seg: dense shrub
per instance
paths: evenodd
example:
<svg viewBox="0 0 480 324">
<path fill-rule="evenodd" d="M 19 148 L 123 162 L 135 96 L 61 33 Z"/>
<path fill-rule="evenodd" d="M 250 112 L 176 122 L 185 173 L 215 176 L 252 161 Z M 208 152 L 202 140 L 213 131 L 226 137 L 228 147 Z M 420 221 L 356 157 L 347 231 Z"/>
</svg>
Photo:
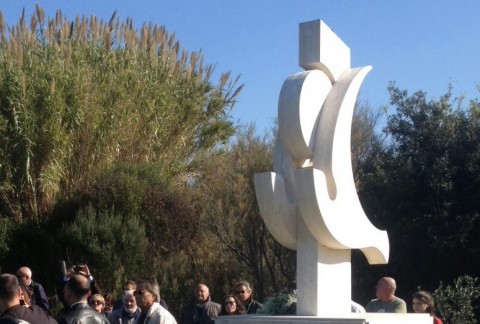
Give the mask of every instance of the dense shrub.
<svg viewBox="0 0 480 324">
<path fill-rule="evenodd" d="M 445 323 L 452 324 L 473 324 L 477 323 L 476 314 L 479 310 L 478 305 L 478 299 L 480 296 L 480 287 L 478 283 L 478 279 L 467 275 L 458 277 L 454 280 L 453 285 L 444 285 L 442 281 L 439 286 L 435 291 L 435 297 L 438 310 Z"/>
<path fill-rule="evenodd" d="M 145 235 L 145 230 L 139 219 L 138 215 L 132 214 L 118 214 L 114 209 L 106 210 L 95 210 L 91 205 L 80 210 L 73 221 L 63 225 L 58 236 L 59 244 L 63 247 L 67 260 L 71 264 L 87 263 L 91 271 L 101 285 L 109 290 L 116 288 L 121 289 L 123 282 L 127 279 L 137 278 L 143 274 L 141 269 L 144 269 L 147 241 Z"/>
</svg>

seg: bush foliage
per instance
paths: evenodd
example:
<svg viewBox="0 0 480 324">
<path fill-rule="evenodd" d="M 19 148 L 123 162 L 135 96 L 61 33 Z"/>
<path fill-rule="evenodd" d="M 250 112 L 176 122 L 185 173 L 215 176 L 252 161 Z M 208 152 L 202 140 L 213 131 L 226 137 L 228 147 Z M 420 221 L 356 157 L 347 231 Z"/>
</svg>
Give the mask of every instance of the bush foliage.
<svg viewBox="0 0 480 324">
<path fill-rule="evenodd" d="M 278 291 L 295 289 L 295 253 L 280 246 L 269 234 L 259 214 L 253 184 L 253 173 L 271 171 L 274 143 L 271 137 L 256 136 L 254 128 L 236 129 L 229 116 L 241 88 L 228 72 L 221 74 L 217 83 L 212 82 L 213 66 L 203 63 L 202 53 L 185 51 L 165 28 L 146 23 L 136 30 L 131 19 L 122 20 L 114 14 L 109 21 L 80 17 L 70 22 L 61 12 L 49 20 L 38 5 L 28 24 L 24 13 L 17 25 L 6 28 L 0 12 L 0 263 L 4 272 L 15 272 L 19 266 L 30 265 L 36 279 L 45 285 L 49 296 L 53 296 L 60 260 L 66 260 L 68 265 L 86 262 L 106 292 L 118 293 L 124 280 L 155 276 L 162 286 L 162 295 L 178 319 L 182 305 L 192 294 L 197 282 L 209 284 L 214 301 L 232 291 L 234 282 L 243 278 L 253 283 L 256 298 L 262 300 Z M 472 323 L 478 303 L 478 287 L 475 278 L 479 276 L 480 182 L 480 103 L 474 99 L 465 107 L 449 93 L 437 100 L 426 100 L 426 94 L 420 91 L 410 96 L 392 84 L 389 88 L 394 114 L 388 116 L 382 135 L 374 130 L 379 117 L 366 107 L 358 106 L 352 127 L 352 161 L 362 204 L 375 226 L 388 231 L 391 244 L 391 257 L 389 265 L 372 267 L 354 250 L 353 257 L 353 297 L 364 304 L 373 296 L 371 288 L 381 275 L 394 276 L 399 284 L 398 295 L 407 300 L 418 285 L 432 291 L 441 282 L 454 282 L 454 286 L 440 286 L 436 293 L 438 307 L 447 322 Z"/>
<path fill-rule="evenodd" d="M 463 275 L 455 279 L 452 285 L 445 285 L 442 281 L 435 291 L 435 297 L 437 304 L 437 308 L 446 323 L 455 324 L 473 324 L 477 323 L 476 314 L 478 311 L 475 306 L 477 301 L 480 296 L 480 287 L 478 283 L 478 279 L 467 275 Z"/>
<path fill-rule="evenodd" d="M 59 11 L 54 19 L 45 19 L 42 8 L 38 7 L 28 26 L 24 14 L 16 26 L 7 30 L 0 18 L 0 214 L 21 221 L 26 218 L 39 219 L 50 214 L 59 196 L 69 198 L 106 167 L 119 162 L 161 162 L 173 172 L 182 173 L 196 152 L 227 140 L 233 134 L 233 127 L 229 119 L 229 112 L 240 90 L 228 72 L 222 74 L 217 85 L 210 82 L 213 72 L 213 65 L 204 65 L 201 53 L 183 51 L 178 42 L 162 27 L 144 24 L 137 32 L 131 19 L 122 21 L 113 15 L 109 22 L 99 21 L 95 16 L 68 21 Z"/>
</svg>

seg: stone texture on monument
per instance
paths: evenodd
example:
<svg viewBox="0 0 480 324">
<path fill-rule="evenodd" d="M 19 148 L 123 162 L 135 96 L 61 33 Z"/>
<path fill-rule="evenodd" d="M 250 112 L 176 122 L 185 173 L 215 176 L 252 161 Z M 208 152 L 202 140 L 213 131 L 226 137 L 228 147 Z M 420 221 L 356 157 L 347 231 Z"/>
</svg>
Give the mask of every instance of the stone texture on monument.
<svg viewBox="0 0 480 324">
<path fill-rule="evenodd" d="M 331 318 L 307 316 L 274 316 L 252 315 L 228 316 L 220 316 L 215 322 L 215 324 L 429 324 L 433 323 L 432 317 L 428 314 L 402 314 L 368 313 L 361 314 L 357 313 L 352 313 L 343 317 Z"/>
<path fill-rule="evenodd" d="M 288 248 L 297 250 L 297 316 L 272 317 L 268 316 L 234 316 L 220 317 L 217 324 L 256 323 L 276 324 L 281 323 L 404 323 L 421 324 L 431 323 L 430 316 L 411 314 L 351 314 L 351 249 L 361 249 L 370 264 L 387 263 L 389 256 L 389 245 L 387 233 L 376 228 L 371 224 L 364 212 L 357 195 L 352 171 L 350 147 L 351 127 L 355 103 L 360 87 L 371 67 L 350 68 L 350 48 L 323 22 L 319 20 L 300 24 L 299 43 L 299 65 L 306 70 L 287 77 L 280 92 L 278 108 L 279 129 L 275 148 L 273 172 L 256 174 L 254 179 L 257 198 L 262 218 L 275 239 Z"/>
<path fill-rule="evenodd" d="M 362 82 L 371 67 L 350 69 L 350 50 L 326 24 L 319 20 L 300 24 L 300 42 L 299 65 L 308 70 L 288 76 L 280 92 L 278 108 L 279 127 L 274 159 L 274 173 L 255 174 L 255 187 L 260 210 L 266 225 L 277 240 L 286 247 L 297 250 L 297 315 L 330 316 L 350 312 L 351 294 L 351 249 L 361 249 L 370 263 L 387 263 L 389 247 L 387 234 L 371 225 L 361 206 L 356 192 L 351 164 L 350 147 L 351 125 L 355 101 Z"/>
</svg>

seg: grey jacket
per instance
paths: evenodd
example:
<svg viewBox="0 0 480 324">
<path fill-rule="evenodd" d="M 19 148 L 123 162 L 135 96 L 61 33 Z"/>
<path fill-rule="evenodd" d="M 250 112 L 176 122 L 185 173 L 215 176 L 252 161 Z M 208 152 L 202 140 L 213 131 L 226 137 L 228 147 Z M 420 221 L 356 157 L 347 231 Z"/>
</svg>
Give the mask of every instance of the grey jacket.
<svg viewBox="0 0 480 324">
<path fill-rule="evenodd" d="M 58 324 L 110 324 L 110 323 L 106 316 L 98 313 L 94 310 L 86 303 L 78 303 L 67 309 L 63 311 L 60 315 L 58 319 Z"/>
<path fill-rule="evenodd" d="M 221 305 L 211 301 L 210 296 L 209 299 L 203 306 L 203 312 L 199 316 L 196 303 L 196 299 L 194 298 L 187 303 L 184 307 L 182 312 L 182 316 L 180 324 L 214 324 L 215 319 L 218 318 L 221 309 Z"/>
<path fill-rule="evenodd" d="M 117 309 L 113 311 L 113 312 L 109 314 L 108 318 L 111 324 L 130 324 L 134 323 L 135 319 L 139 318 L 141 311 L 138 307 L 136 311 L 130 318 L 125 317 L 123 311 L 123 306 L 119 309 Z"/>
</svg>

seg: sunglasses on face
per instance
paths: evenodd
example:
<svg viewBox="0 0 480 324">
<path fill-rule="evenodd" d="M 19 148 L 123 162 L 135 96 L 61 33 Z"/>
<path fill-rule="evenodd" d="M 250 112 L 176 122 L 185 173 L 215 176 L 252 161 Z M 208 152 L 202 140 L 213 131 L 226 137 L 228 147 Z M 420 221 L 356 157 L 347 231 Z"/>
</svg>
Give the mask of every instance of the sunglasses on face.
<svg viewBox="0 0 480 324">
<path fill-rule="evenodd" d="M 103 303 L 101 301 L 97 300 L 92 300 L 91 302 L 90 300 L 90 305 L 103 305 Z"/>
<path fill-rule="evenodd" d="M 140 296 L 145 294 L 147 292 L 143 290 L 135 290 L 133 293 L 134 296 L 138 296 L 136 295 Z"/>
</svg>

